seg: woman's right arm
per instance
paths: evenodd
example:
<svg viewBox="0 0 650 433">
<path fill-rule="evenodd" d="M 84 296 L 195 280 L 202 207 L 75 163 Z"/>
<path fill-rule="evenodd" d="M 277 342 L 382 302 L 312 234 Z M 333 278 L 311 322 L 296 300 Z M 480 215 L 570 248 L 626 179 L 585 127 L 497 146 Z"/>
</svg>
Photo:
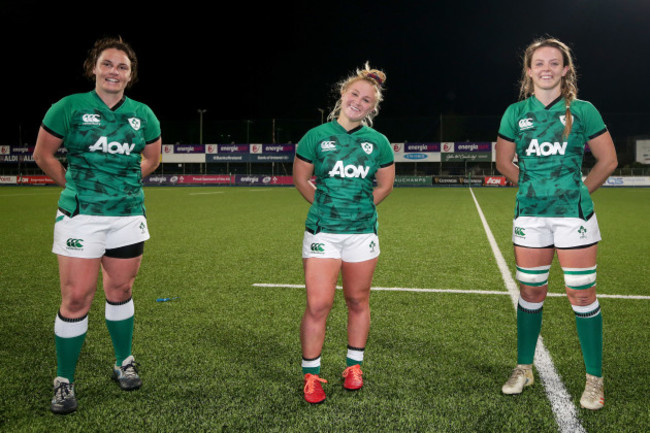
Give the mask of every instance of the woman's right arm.
<svg viewBox="0 0 650 433">
<path fill-rule="evenodd" d="M 316 186 L 310 181 L 314 171 L 314 165 L 301 159 L 296 157 L 293 164 L 293 181 L 296 188 L 307 201 L 311 204 L 314 201 Z"/>
<path fill-rule="evenodd" d="M 506 140 L 498 136 L 496 144 L 496 169 L 516 186 L 518 184 L 519 176 L 519 167 L 513 163 L 516 152 L 516 147 L 515 143 Z"/>
<path fill-rule="evenodd" d="M 65 169 L 61 162 L 56 158 L 55 154 L 62 144 L 63 140 L 54 136 L 41 127 L 39 130 L 33 155 L 34 160 L 38 166 L 42 169 L 44 173 L 55 181 L 55 183 L 64 188 L 66 183 L 65 174 Z"/>
</svg>

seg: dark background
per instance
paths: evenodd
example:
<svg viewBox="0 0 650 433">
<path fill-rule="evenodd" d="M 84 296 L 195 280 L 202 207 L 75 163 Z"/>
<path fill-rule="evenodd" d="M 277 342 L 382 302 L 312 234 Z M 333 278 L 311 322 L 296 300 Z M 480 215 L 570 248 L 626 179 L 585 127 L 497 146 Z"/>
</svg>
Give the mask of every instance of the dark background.
<svg viewBox="0 0 650 433">
<path fill-rule="evenodd" d="M 576 0 L 533 2 L 442 1 L 300 2 L 182 2 L 67 2 L 3 1 L 0 5 L 3 47 L 2 75 L 7 95 L 3 104 L 1 144 L 33 143 L 42 117 L 51 104 L 69 93 L 89 91 L 94 85 L 82 77 L 82 64 L 95 39 L 107 35 L 120 35 L 135 48 L 140 64 L 140 80 L 126 95 L 150 105 L 163 124 L 163 142 L 198 142 L 199 109 L 204 109 L 205 142 L 243 141 L 244 128 L 232 126 L 233 133 L 219 135 L 217 125 L 262 124 L 270 130 L 271 118 L 284 125 L 300 125 L 297 131 L 286 132 L 279 140 L 296 141 L 306 128 L 320 123 L 320 107 L 328 113 L 334 101 L 332 85 L 366 62 L 387 72 L 385 100 L 374 126 L 396 142 L 423 121 L 435 124 L 443 116 L 499 116 L 517 97 L 522 51 L 534 38 L 548 34 L 564 41 L 573 48 L 579 76 L 579 98 L 589 100 L 602 112 L 609 126 L 607 114 L 649 113 L 650 41 L 650 2 L 645 0 L 625 1 Z M 430 128 L 431 137 L 423 130 L 416 139 L 435 139 L 439 133 Z M 495 139 L 497 123 L 491 135 L 484 140 Z"/>
</svg>

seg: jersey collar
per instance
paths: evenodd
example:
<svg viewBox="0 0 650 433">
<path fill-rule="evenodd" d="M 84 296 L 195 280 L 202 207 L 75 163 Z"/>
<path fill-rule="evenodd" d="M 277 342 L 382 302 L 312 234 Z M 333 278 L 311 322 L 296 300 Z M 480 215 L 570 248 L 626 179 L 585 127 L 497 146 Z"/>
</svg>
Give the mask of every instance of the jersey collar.
<svg viewBox="0 0 650 433">
<path fill-rule="evenodd" d="M 551 109 L 558 103 L 562 100 L 563 100 L 563 96 L 561 95 L 544 107 L 545 110 L 549 110 Z M 535 95 L 534 94 L 530 96 L 537 102 L 537 104 L 544 106 L 543 105 L 543 103 L 537 99 Z"/>
<path fill-rule="evenodd" d="M 360 130 L 363 129 L 364 125 L 362 124 L 348 131 L 335 119 L 336 120 L 332 120 L 333 125 L 334 123 L 335 128 L 339 129 L 341 131 L 351 135 Z"/>
<path fill-rule="evenodd" d="M 126 100 L 126 96 L 123 96 L 121 100 L 116 104 L 112 107 L 108 107 L 105 103 L 99 96 L 95 90 L 93 89 L 91 92 L 98 101 L 105 106 L 111 111 L 115 111 L 119 109 L 125 102 Z"/>
</svg>

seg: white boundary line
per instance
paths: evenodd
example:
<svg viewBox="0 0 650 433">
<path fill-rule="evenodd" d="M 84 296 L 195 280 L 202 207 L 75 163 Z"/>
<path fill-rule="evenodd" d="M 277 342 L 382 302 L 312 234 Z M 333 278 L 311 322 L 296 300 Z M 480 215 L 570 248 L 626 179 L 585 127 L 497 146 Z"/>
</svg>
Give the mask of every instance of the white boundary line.
<svg viewBox="0 0 650 433">
<path fill-rule="evenodd" d="M 445 293 L 473 294 L 482 295 L 510 295 L 510 293 L 501 291 L 466 290 L 454 289 L 413 288 L 393 287 L 376 287 L 372 286 L 371 291 L 391 291 L 414 292 Z M 305 288 L 305 284 L 297 284 L 253 283 L 252 287 L 266 287 L 271 288 L 275 287 L 280 288 Z M 632 299 L 633 300 L 650 300 L 650 296 L 638 295 L 616 295 L 598 294 L 598 298 Z M 566 297 L 566 293 L 548 293 L 546 297 Z M 337 289 L 342 289 L 342 286 L 336 286 Z"/>
<path fill-rule="evenodd" d="M 562 433 L 569 433 L 586 432 L 578 418 L 576 408 L 561 379 L 555 368 L 549 352 L 544 345 L 540 334 L 537 343 L 534 362 L 545 389 L 559 428 Z M 519 293 L 518 287 L 511 275 L 496 242 L 472 189 L 468 188 L 471 194 L 488 239 L 508 292 L 511 297 L 514 307 L 517 308 Z"/>
</svg>

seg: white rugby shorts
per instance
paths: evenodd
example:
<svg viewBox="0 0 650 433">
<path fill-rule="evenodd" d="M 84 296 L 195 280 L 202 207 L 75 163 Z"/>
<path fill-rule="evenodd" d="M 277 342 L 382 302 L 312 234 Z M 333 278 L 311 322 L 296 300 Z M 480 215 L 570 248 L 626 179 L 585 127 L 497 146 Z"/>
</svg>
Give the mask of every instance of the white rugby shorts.
<svg viewBox="0 0 650 433">
<path fill-rule="evenodd" d="M 75 215 L 72 219 L 58 210 L 56 216 L 52 252 L 58 255 L 81 258 L 101 258 L 107 249 L 113 249 L 145 241 L 150 238 L 146 219 L 143 215 L 131 216 L 109 216 Z"/>
<path fill-rule="evenodd" d="M 378 236 L 374 233 L 358 234 L 337 234 L 320 232 L 316 234 L 305 231 L 303 240 L 302 253 L 302 258 L 329 258 L 340 259 L 345 262 L 360 262 L 370 260 L 379 256 L 380 252 Z"/>
<path fill-rule="evenodd" d="M 594 244 L 602 240 L 595 212 L 587 221 L 580 218 L 552 217 L 535 217 L 521 216 L 513 220 L 512 240 L 514 245 L 533 248 L 578 248 Z"/>
</svg>

